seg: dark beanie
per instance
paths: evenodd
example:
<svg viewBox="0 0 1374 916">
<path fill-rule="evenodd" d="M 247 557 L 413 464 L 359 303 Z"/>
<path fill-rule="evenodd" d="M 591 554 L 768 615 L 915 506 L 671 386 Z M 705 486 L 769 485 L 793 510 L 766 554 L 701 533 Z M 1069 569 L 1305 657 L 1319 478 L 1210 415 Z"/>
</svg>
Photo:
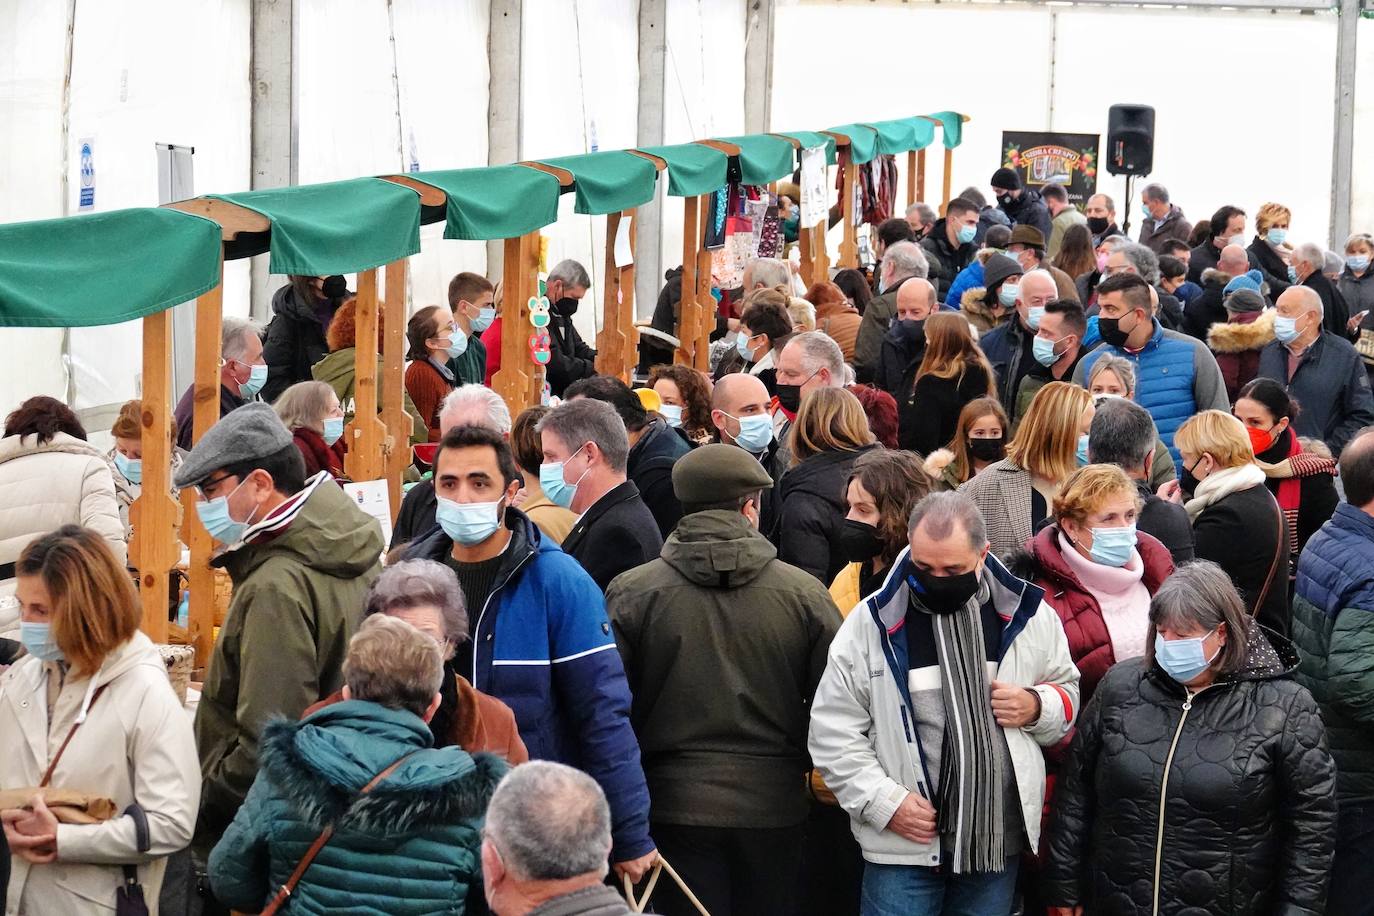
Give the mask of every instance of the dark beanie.
<svg viewBox="0 0 1374 916">
<path fill-rule="evenodd" d="M 1017 172 L 1010 168 L 1004 167 L 998 169 L 991 178 L 991 185 L 994 189 L 1013 190 L 1019 190 L 1023 187 L 1020 178 Z"/>
</svg>

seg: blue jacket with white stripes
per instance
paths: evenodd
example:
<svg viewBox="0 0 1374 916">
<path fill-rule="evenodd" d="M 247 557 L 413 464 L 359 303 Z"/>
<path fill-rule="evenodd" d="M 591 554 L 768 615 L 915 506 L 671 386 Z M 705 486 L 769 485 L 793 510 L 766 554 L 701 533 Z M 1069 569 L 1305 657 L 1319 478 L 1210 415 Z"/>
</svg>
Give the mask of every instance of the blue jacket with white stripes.
<svg viewBox="0 0 1374 916">
<path fill-rule="evenodd" d="M 609 801 L 613 830 L 612 861 L 624 861 L 645 855 L 655 847 L 648 833 L 649 800 L 638 744 L 629 720 L 631 697 L 600 589 L 576 561 L 542 535 L 524 513 L 510 507 L 504 520 L 513 535 L 486 606 L 470 610 L 472 669 L 463 671 L 475 687 L 510 705 L 531 759 L 554 760 L 583 770 L 599 782 Z M 406 549 L 405 557 L 447 561 L 454 542 L 438 527 Z"/>
</svg>

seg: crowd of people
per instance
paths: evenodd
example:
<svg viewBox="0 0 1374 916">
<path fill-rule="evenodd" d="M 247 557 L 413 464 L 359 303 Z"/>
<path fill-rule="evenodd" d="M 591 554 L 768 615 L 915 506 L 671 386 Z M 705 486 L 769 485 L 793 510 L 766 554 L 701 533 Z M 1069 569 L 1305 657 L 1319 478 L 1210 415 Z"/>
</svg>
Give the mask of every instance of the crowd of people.
<svg viewBox="0 0 1374 916">
<path fill-rule="evenodd" d="M 224 320 L 219 422 L 195 431 L 189 390 L 172 417 L 172 479 L 214 541 L 233 593 L 191 717 L 177 700 L 157 648 L 142 634 L 136 585 L 126 566 L 142 479 L 144 404 L 124 404 L 102 452 L 62 401 L 34 396 L 7 416 L 0 442 L 0 714 L 5 913 L 473 913 L 612 916 L 632 911 L 621 890 L 659 873 L 651 905 L 665 914 L 1080 916 L 1087 914 L 1372 914 L 1374 812 L 1374 238 L 1355 234 L 1339 255 L 1289 237 L 1289 208 L 1225 206 L 1194 225 L 1159 183 L 1144 188 L 1139 240 L 1124 236 L 1107 194 L 1073 207 L 1062 186 L 1026 187 L 1017 171 L 998 169 L 988 197 L 969 187 L 938 214 L 922 203 L 872 229 L 877 263 L 803 284 L 786 260 L 754 259 L 718 314 L 709 371 L 652 363 L 633 382 L 600 374 L 572 319 L 592 283 L 584 266 L 567 260 L 549 270 L 549 402 L 516 412 L 488 386 L 500 362 L 499 288 L 477 273 L 454 276 L 447 301 L 410 315 L 405 389 L 415 459 L 390 542 L 342 488 L 355 403 L 355 302 L 342 277 L 293 277 L 274 299 L 271 325 Z"/>
</svg>

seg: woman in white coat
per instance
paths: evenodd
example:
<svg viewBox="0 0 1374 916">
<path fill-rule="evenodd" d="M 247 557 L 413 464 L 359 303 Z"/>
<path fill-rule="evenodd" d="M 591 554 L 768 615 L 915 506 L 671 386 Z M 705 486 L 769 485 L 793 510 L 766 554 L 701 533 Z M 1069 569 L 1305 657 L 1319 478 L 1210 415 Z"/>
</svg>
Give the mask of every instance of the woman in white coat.
<svg viewBox="0 0 1374 916">
<path fill-rule="evenodd" d="M 111 472 L 104 454 L 86 441 L 86 432 L 71 409 L 56 399 L 39 395 L 25 401 L 6 418 L 0 445 L 0 637 L 15 638 L 18 625 L 18 610 L 14 603 L 14 563 L 29 542 L 64 525 L 79 525 L 90 529 L 106 541 L 121 567 L 126 559 L 125 529 L 120 516 Z"/>
<path fill-rule="evenodd" d="M 167 856 L 189 845 L 199 804 L 200 776 L 190 718 L 177 700 L 156 647 L 138 629 L 141 614 L 131 579 L 100 533 L 74 526 L 65 526 L 30 543 L 16 562 L 17 594 L 22 610 L 21 635 L 28 654 L 0 677 L 0 735 L 6 736 L 4 753 L 0 753 L 0 790 L 20 790 L 31 800 L 25 807 L 0 811 L 5 838 L 14 856 L 4 915 L 112 913 L 128 866 L 135 872 L 151 912 L 155 914 Z M 94 824 L 60 823 L 35 791 L 50 770 L 49 787 L 113 801 L 114 817 Z"/>
</svg>

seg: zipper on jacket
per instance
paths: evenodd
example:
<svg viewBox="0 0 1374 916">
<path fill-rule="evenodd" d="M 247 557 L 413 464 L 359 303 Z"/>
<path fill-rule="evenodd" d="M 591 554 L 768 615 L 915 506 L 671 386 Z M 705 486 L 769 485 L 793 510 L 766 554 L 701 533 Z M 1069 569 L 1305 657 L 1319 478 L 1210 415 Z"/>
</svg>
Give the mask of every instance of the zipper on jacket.
<svg viewBox="0 0 1374 916">
<path fill-rule="evenodd" d="M 526 554 L 503 580 L 495 585 L 485 600 L 473 631 L 475 638 L 473 647 L 472 676 L 471 684 L 477 689 L 478 656 L 480 649 L 480 639 L 482 623 L 493 598 L 506 586 L 532 557 L 537 553 L 537 549 L 529 549 Z"/>
<path fill-rule="evenodd" d="M 1162 865 L 1162 849 L 1164 834 L 1164 823 L 1168 784 L 1171 766 L 1182 731 L 1197 697 L 1213 684 L 1194 692 L 1189 692 L 1182 706 L 1182 716 L 1176 729 L 1166 758 L 1160 791 L 1153 882 L 1152 916 L 1158 916 Z"/>
</svg>

